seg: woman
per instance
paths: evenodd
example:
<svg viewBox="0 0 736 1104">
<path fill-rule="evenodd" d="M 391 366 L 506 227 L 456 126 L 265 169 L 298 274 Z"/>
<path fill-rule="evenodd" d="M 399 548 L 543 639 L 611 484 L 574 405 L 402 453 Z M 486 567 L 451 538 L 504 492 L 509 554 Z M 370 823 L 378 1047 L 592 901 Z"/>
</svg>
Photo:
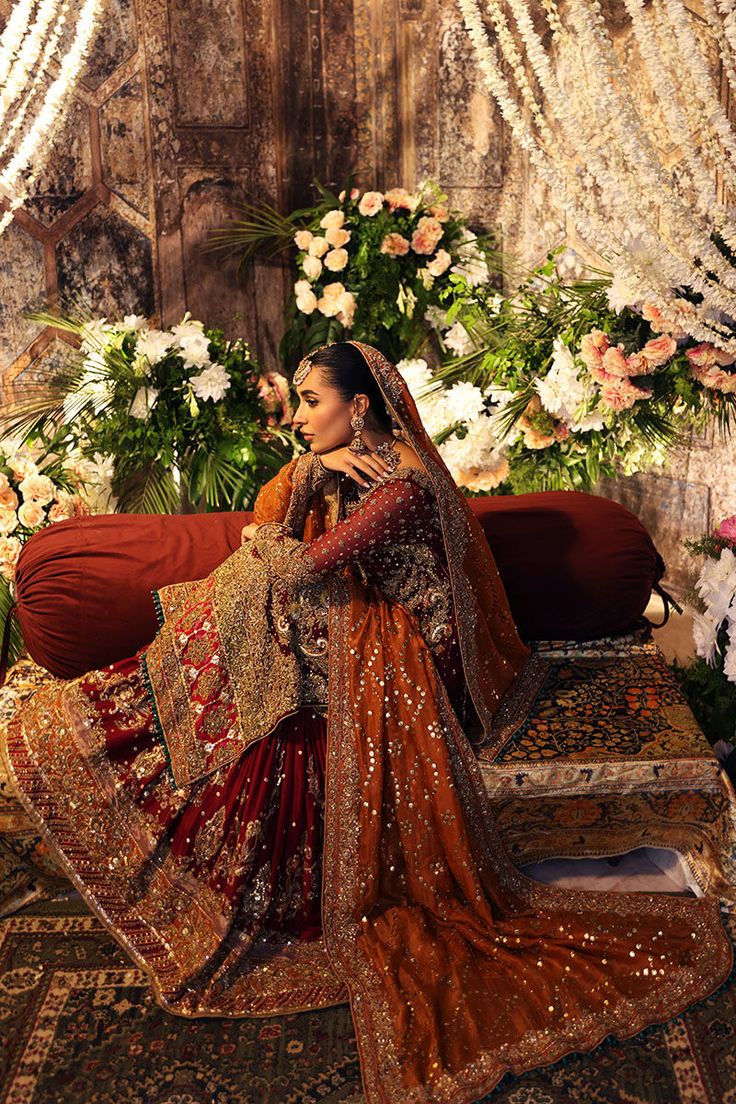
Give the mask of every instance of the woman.
<svg viewBox="0 0 736 1104">
<path fill-rule="evenodd" d="M 530 881 L 511 865 L 491 824 L 478 764 L 462 724 L 491 740 L 493 716 L 511 694 L 527 693 L 535 667 L 516 633 L 499 577 L 480 528 L 429 439 L 401 375 L 374 348 L 350 341 L 325 347 L 303 361 L 294 377 L 301 402 L 295 420 L 311 447 L 261 490 L 241 547 L 205 580 L 165 587 L 155 595 L 162 625 L 152 645 L 135 656 L 67 684 L 38 690 L 9 725 L 6 756 L 22 800 L 89 905 L 151 977 L 160 1005 L 182 1016 L 277 1014 L 350 1001 L 367 1101 L 474 1101 L 490 1090 L 508 1069 L 518 1073 L 596 1044 L 611 1031 L 624 1038 L 674 1015 L 714 990 L 729 974 L 733 957 L 715 899 L 560 891 Z"/>
</svg>

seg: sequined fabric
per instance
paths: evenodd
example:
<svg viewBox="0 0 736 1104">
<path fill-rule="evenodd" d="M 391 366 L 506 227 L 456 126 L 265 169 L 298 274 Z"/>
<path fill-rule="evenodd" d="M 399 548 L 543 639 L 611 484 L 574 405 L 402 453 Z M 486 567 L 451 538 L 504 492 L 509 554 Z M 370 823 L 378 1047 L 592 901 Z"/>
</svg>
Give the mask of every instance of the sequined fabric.
<svg viewBox="0 0 736 1104">
<path fill-rule="evenodd" d="M 260 492 L 255 520 L 269 523 L 255 545 L 266 598 L 326 580 L 328 588 L 328 704 L 324 770 L 321 937 L 262 943 L 252 937 L 268 882 L 228 902 L 209 878 L 214 853 L 229 822 L 214 800 L 202 816 L 199 794 L 243 771 L 258 751 L 284 739 L 282 724 L 187 790 L 153 789 L 170 808 L 162 837 L 140 815 L 138 789 L 114 767 L 100 710 L 89 711 L 87 686 L 37 693 L 8 727 L 8 760 L 24 801 L 62 852 L 81 889 L 150 972 L 163 1006 L 185 1015 L 253 1015 L 350 999 L 367 1104 L 470 1104 L 492 1089 L 508 1069 L 516 1073 L 595 1045 L 611 1031 L 623 1038 L 676 1014 L 717 987 L 731 971 L 732 953 L 715 898 L 681 899 L 650 895 L 558 891 L 529 881 L 512 866 L 492 823 L 479 766 L 418 613 L 375 586 L 366 567 L 378 545 L 352 559 L 352 532 L 365 524 L 360 541 L 372 539 L 372 504 L 409 494 L 419 518 L 420 500 L 429 490 L 441 529 L 463 674 L 486 740 L 493 740 L 492 715 L 533 664 L 516 631 L 492 556 L 476 522 L 426 434 L 402 377 L 377 351 L 357 343 L 383 392 L 392 415 L 424 466 L 426 480 L 412 475 L 372 492 L 339 529 L 339 489 L 331 479 L 315 489 L 311 459 L 294 461 Z M 185 817 L 201 822 L 206 857 L 200 869 L 178 865 L 170 845 L 171 827 Z M 241 666 L 226 664 L 236 701 L 239 682 L 252 679 L 243 648 Z M 130 692 L 145 716 L 145 701 L 134 671 Z M 159 779 L 166 774 L 146 719 Z M 108 702 L 111 716 L 119 714 L 120 684 Z M 239 632 L 213 605 L 218 625 Z M 262 696 L 283 691 L 265 681 Z M 248 821 L 234 817 L 240 834 Z M 222 703 L 219 690 L 208 706 Z"/>
</svg>

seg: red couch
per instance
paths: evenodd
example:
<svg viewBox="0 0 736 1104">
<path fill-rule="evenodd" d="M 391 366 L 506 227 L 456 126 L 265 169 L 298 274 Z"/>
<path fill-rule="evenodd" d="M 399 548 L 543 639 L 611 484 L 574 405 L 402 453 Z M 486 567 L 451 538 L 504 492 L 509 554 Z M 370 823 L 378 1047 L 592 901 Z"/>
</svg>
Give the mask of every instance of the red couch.
<svg viewBox="0 0 736 1104">
<path fill-rule="evenodd" d="M 17 569 L 18 616 L 29 655 L 57 676 L 70 678 L 132 654 L 154 637 L 158 625 L 150 592 L 170 583 L 204 577 L 239 545 L 241 527 L 253 518 L 250 513 L 213 513 L 178 516 L 144 515 L 111 515 L 67 520 L 37 532 L 24 547 Z M 587 639 L 624 632 L 637 624 L 665 567 L 647 531 L 635 516 L 615 502 L 589 494 L 560 491 L 505 497 L 483 497 L 469 500 L 484 529 L 498 565 L 520 633 L 524 639 Z"/>
</svg>

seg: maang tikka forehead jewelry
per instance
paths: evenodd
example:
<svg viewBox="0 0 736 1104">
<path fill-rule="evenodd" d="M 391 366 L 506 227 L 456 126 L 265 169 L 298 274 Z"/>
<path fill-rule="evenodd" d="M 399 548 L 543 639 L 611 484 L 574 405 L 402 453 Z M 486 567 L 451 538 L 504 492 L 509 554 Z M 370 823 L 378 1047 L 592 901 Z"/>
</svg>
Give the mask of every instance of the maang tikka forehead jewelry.
<svg viewBox="0 0 736 1104">
<path fill-rule="evenodd" d="M 293 382 L 295 386 L 300 385 L 306 377 L 313 366 L 311 357 L 336 342 L 329 342 L 310 352 L 303 357 L 293 375 Z"/>
</svg>

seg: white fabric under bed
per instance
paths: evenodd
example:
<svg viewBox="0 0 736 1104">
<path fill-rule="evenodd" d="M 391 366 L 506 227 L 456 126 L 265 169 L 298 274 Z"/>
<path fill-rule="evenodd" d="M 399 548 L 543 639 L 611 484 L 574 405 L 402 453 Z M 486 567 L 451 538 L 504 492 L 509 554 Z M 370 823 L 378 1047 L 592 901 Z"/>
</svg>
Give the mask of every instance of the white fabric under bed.
<svg viewBox="0 0 736 1104">
<path fill-rule="evenodd" d="M 681 854 L 675 850 L 653 847 L 642 847 L 618 856 L 587 858 L 555 858 L 529 864 L 521 868 L 528 877 L 547 884 L 568 888 L 627 892 L 631 891 L 680 893 L 702 896 L 702 891 Z"/>
</svg>

